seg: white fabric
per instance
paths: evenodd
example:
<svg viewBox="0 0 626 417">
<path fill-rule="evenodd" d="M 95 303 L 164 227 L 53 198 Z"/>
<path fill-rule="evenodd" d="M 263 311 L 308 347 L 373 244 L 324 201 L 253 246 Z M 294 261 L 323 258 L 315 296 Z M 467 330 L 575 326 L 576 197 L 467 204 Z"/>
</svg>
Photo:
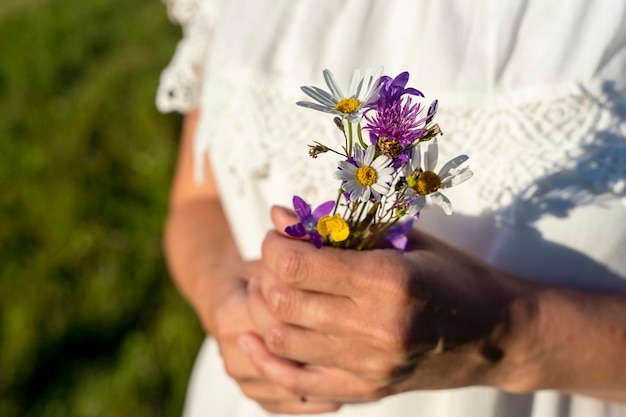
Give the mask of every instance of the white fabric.
<svg viewBox="0 0 626 417">
<path fill-rule="evenodd" d="M 179 104 L 179 94 L 159 94 L 160 109 L 185 111 L 196 104 L 202 109 L 195 150 L 199 161 L 209 152 L 227 215 L 243 256 L 256 259 L 265 232 L 270 226 L 268 214 L 271 204 L 289 205 L 295 193 L 314 204 L 333 198 L 337 185 L 331 174 L 338 161 L 331 154 L 309 159 L 306 146 L 313 141 L 331 142 L 340 139 L 328 115 L 297 107 L 294 103 L 303 98 L 299 85 L 323 85 L 321 70 L 329 67 L 339 79 L 348 81 L 353 69 L 382 66 L 391 77 L 406 69 L 411 73 L 410 85 L 441 101 L 437 118 L 445 135 L 439 140 L 442 158 L 468 153 L 475 178 L 446 192 L 456 213 L 448 218 L 435 208 L 424 211 L 418 226 L 484 258 L 497 267 L 533 279 L 586 288 L 626 291 L 626 80 L 626 3 L 622 0 L 429 0 L 231 0 L 218 6 L 210 0 L 194 0 L 209 14 L 194 14 L 193 25 L 210 25 L 194 41 L 197 51 L 183 59 L 175 57 L 169 70 L 199 75 L 191 83 L 163 81 L 160 91 L 184 91 L 184 97 L 196 97 Z M 580 397 L 571 397 L 548 391 L 515 397 L 489 388 L 472 388 L 449 391 L 410 393 L 388 398 L 376 404 L 344 407 L 337 416 L 443 416 L 569 417 L 626 416 L 626 408 Z M 224 417 L 266 416 L 258 407 L 240 394 L 236 385 L 225 376 L 214 343 L 207 341 L 198 359 L 190 387 L 185 416 Z M 169 0 L 174 6 L 191 0 Z"/>
</svg>

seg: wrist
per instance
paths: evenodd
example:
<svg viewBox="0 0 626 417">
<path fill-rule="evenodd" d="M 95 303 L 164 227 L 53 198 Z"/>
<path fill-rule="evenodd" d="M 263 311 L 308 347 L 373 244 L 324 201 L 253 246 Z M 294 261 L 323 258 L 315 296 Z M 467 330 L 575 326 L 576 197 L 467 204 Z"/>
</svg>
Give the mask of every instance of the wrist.
<svg viewBox="0 0 626 417">
<path fill-rule="evenodd" d="M 495 345 L 502 351 L 500 360 L 495 363 L 489 376 L 489 384 L 504 391 L 515 393 L 524 393 L 537 390 L 540 385 L 542 370 L 540 339 L 539 335 L 540 297 L 535 293 L 523 293 L 513 298 L 507 307 L 503 323 L 494 332 Z"/>
</svg>

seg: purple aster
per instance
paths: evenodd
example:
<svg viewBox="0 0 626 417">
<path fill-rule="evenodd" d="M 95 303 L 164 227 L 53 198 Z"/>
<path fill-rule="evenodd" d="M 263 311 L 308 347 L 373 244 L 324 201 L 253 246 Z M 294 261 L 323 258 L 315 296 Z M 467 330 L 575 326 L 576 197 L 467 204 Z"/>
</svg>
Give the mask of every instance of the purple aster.
<svg viewBox="0 0 626 417">
<path fill-rule="evenodd" d="M 334 201 L 328 201 L 320 205 L 312 212 L 310 207 L 300 196 L 293 196 L 293 205 L 295 213 L 300 223 L 286 227 L 285 232 L 290 236 L 300 238 L 308 235 L 311 241 L 318 249 L 322 247 L 323 243 L 323 238 L 317 231 L 317 226 L 318 220 L 322 217 L 330 214 L 334 206 Z"/>
<path fill-rule="evenodd" d="M 405 88 L 406 85 L 409 79 L 409 73 L 405 71 L 401 73 L 393 79 L 388 76 L 381 76 L 379 83 L 380 89 L 378 97 L 375 102 L 368 106 L 370 108 L 375 108 L 379 110 L 389 107 L 400 100 L 403 95 L 410 95 L 422 97 L 424 96 L 422 92 L 414 88 Z"/>
<path fill-rule="evenodd" d="M 412 144 L 425 135 L 424 129 L 426 117 L 420 117 L 420 113 L 422 109 L 420 103 L 414 103 L 410 97 L 403 100 L 396 101 L 388 107 L 381 108 L 374 112 L 370 112 L 364 116 L 367 123 L 365 127 L 370 133 L 374 145 L 378 138 L 382 137 L 388 140 L 395 140 L 401 145 L 403 149 Z"/>
</svg>

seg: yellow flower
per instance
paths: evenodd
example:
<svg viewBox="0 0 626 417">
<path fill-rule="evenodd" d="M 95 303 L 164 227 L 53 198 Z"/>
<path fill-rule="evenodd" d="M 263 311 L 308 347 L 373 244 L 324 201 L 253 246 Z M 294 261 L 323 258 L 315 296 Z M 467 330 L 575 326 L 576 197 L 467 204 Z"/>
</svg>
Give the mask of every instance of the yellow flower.
<svg viewBox="0 0 626 417">
<path fill-rule="evenodd" d="M 320 235 L 325 236 L 330 235 L 333 241 L 338 242 L 346 240 L 348 237 L 350 232 L 349 227 L 347 223 L 338 213 L 333 216 L 323 216 L 318 220 L 317 229 Z"/>
</svg>

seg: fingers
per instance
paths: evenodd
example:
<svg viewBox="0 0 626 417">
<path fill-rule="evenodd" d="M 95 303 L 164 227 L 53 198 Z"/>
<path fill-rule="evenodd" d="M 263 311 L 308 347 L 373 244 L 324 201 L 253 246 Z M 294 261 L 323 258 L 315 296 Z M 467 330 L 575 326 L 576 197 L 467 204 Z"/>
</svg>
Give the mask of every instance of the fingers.
<svg viewBox="0 0 626 417">
<path fill-rule="evenodd" d="M 239 337 L 239 342 L 243 349 L 250 357 L 264 378 L 283 387 L 289 392 L 299 397 L 303 395 L 308 397 L 326 399 L 333 402 L 350 402 L 371 400 L 381 398 L 384 394 L 374 382 L 359 378 L 348 372 L 333 368 L 318 366 L 298 365 L 292 361 L 281 358 L 272 354 L 257 336 L 249 334 Z"/>
<path fill-rule="evenodd" d="M 340 404 L 315 397 L 306 397 L 306 402 L 302 401 L 301 396 L 295 395 L 279 385 L 264 378 L 248 356 L 244 354 L 235 341 L 233 348 L 227 350 L 231 352 L 239 352 L 235 355 L 222 353 L 227 374 L 236 381 L 244 395 L 257 402 L 265 409 L 270 412 L 296 414 L 330 412 L 340 408 Z"/>
<path fill-rule="evenodd" d="M 339 368 L 366 379 L 381 381 L 385 381 L 396 367 L 404 358 L 404 351 L 391 349 L 391 343 L 377 341 L 378 332 L 371 330 L 368 324 L 358 319 L 359 316 L 344 314 L 331 315 L 327 324 L 328 331 L 322 331 L 289 324 L 282 321 L 270 311 L 257 285 L 257 279 L 250 283 L 248 294 L 248 303 L 251 316 L 255 324 L 255 333 L 262 338 L 267 349 L 274 355 L 297 362 Z M 351 322 L 352 329 L 346 329 L 344 322 Z M 308 293 L 291 290 L 306 297 Z M 312 294 L 311 298 L 316 299 L 319 294 Z"/>
<path fill-rule="evenodd" d="M 313 414 L 330 413 L 339 410 L 341 407 L 341 403 L 309 401 L 307 397 L 307 401 L 301 401 L 300 399 L 288 401 L 259 401 L 259 405 L 267 411 L 273 414 L 292 414 L 296 415 L 300 414 L 304 414 L 308 415 Z"/>
<path fill-rule="evenodd" d="M 261 269 L 262 262 L 259 260 L 255 260 L 253 261 L 248 261 L 243 263 L 238 273 L 238 278 L 240 278 L 244 281 L 248 282 L 251 278 L 259 276 Z"/>
<path fill-rule="evenodd" d="M 284 231 L 286 227 L 298 223 L 298 219 L 292 211 L 283 207 L 279 206 L 272 206 L 270 213 L 271 219 L 277 231 L 283 235 L 287 236 Z"/>
<path fill-rule="evenodd" d="M 282 237 L 279 233 L 272 231 L 267 234 L 262 247 L 263 266 L 272 274 L 286 284 L 299 289 L 352 297 L 360 295 L 366 292 L 368 282 L 383 274 L 394 274 L 402 265 L 401 255 L 391 250 L 375 250 L 364 252 L 327 248 L 317 249 L 308 243 Z"/>
<path fill-rule="evenodd" d="M 358 314 L 355 304 L 347 297 L 295 289 L 269 276 L 265 276 L 260 279 L 251 280 L 247 288 L 250 294 L 249 303 L 257 307 L 261 304 L 277 319 L 283 322 L 305 328 L 312 329 L 329 334 L 343 333 L 350 329 L 358 330 L 360 320 L 354 320 Z M 250 315 L 255 318 L 256 311 Z M 336 319 L 341 316 L 341 320 Z"/>
</svg>

